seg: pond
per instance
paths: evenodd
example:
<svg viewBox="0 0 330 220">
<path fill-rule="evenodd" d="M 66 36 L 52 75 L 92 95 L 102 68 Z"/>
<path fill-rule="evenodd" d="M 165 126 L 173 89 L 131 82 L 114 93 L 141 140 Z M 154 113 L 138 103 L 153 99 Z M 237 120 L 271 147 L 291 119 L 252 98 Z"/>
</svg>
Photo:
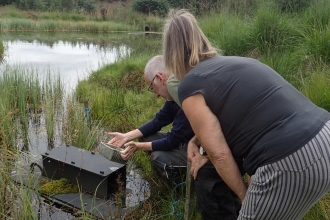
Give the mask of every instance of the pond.
<svg viewBox="0 0 330 220">
<path fill-rule="evenodd" d="M 159 47 L 161 43 L 160 36 L 145 36 L 144 34 L 126 33 L 97 34 L 77 33 L 35 33 L 5 33 L 1 35 L 5 47 L 5 51 L 0 70 L 7 65 L 12 66 L 19 65 L 17 66 L 36 70 L 40 79 L 44 80 L 49 73 L 60 77 L 66 89 L 70 92 L 74 90 L 80 80 L 87 78 L 91 72 L 96 70 L 107 64 L 109 64 L 136 53 L 140 53 L 142 49 L 147 49 L 152 39 Z M 49 150 L 47 136 L 45 129 L 41 129 L 39 125 L 45 125 L 45 119 L 41 117 L 37 127 L 33 123 L 29 123 L 29 153 L 40 159 L 40 155 Z M 42 207 L 40 211 L 40 219 L 70 219 L 75 217 L 52 206 L 49 208 Z M 143 184 L 137 187 L 146 187 L 145 182 L 137 183 L 133 181 L 137 175 L 133 173 L 128 176 L 128 184 Z M 54 147 L 58 147 L 63 141 L 55 138 Z M 152 48 L 158 48 L 153 45 Z"/>
<path fill-rule="evenodd" d="M 70 89 L 75 88 L 79 80 L 85 79 L 90 73 L 107 64 L 113 63 L 121 58 L 128 56 L 132 50 L 131 43 L 135 40 L 144 36 L 139 35 L 121 34 L 116 33 L 112 34 L 98 34 L 98 35 L 75 33 L 62 34 L 54 33 L 18 33 L 12 34 L 6 33 L 1 35 L 5 47 L 4 62 L 10 65 L 18 65 L 36 69 L 41 74 L 49 72 L 58 74 L 66 87 Z"/>
</svg>

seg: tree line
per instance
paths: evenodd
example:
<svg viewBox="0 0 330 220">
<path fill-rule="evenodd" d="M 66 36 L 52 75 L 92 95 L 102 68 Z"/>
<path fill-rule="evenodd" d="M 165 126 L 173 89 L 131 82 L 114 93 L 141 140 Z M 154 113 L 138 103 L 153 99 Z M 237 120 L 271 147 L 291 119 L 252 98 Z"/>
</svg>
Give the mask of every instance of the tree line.
<svg viewBox="0 0 330 220">
<path fill-rule="evenodd" d="M 133 0 L 132 9 L 138 12 L 162 16 L 166 15 L 170 8 L 185 8 L 192 9 L 195 14 L 204 13 L 217 8 L 221 8 L 221 5 L 237 5 L 241 4 L 252 5 L 258 0 L 246 0 L 242 1 L 228 0 Z M 0 5 L 15 4 L 19 8 L 23 10 L 60 11 L 71 12 L 75 11 L 76 12 L 83 11 L 90 12 L 94 10 L 98 2 L 113 2 L 126 1 L 124 0 L 1 0 Z M 272 0 L 278 5 L 280 10 L 284 11 L 288 10 L 293 11 L 298 11 L 308 6 L 311 0 Z"/>
</svg>

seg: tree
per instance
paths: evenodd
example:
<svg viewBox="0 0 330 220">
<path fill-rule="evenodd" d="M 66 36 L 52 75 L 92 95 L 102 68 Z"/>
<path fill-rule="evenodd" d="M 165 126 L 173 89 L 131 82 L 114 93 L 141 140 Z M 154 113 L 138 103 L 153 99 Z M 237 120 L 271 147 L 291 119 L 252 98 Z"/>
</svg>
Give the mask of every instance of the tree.
<svg viewBox="0 0 330 220">
<path fill-rule="evenodd" d="M 8 5 L 16 2 L 14 1 L 16 0 L 1 0 L 0 3 L 0 5 L 4 5 L 2 6 L 7 5 Z"/>
<path fill-rule="evenodd" d="M 162 16 L 167 14 L 167 13 L 169 9 L 169 5 L 167 1 L 165 0 L 135 0 L 132 5 L 133 9 L 133 10 L 147 14 L 157 14 Z"/>
</svg>

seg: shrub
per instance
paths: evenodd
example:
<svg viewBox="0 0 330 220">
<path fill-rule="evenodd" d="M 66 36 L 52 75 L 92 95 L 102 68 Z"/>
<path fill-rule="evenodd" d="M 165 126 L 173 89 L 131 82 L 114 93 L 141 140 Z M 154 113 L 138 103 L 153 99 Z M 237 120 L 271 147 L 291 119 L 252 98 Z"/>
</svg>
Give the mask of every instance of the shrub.
<svg viewBox="0 0 330 220">
<path fill-rule="evenodd" d="M 303 94 L 305 94 L 312 102 L 318 106 L 327 110 L 328 111 L 330 111 L 330 89 L 329 70 L 325 70 L 327 71 L 318 71 L 318 72 L 311 75 L 310 78 L 305 80 L 303 89 L 302 90 Z"/>
<path fill-rule="evenodd" d="M 135 0 L 132 5 L 133 10 L 146 14 L 153 14 L 162 16 L 166 15 L 169 10 L 169 5 L 167 1 L 163 0 Z"/>
<path fill-rule="evenodd" d="M 253 31 L 252 39 L 255 39 L 257 48 L 263 53 L 273 52 L 277 52 L 282 51 L 288 49 L 293 49 L 296 44 L 300 41 L 301 37 L 295 25 L 294 20 L 290 16 L 286 14 L 282 14 L 276 10 L 269 8 L 260 8 L 257 12 L 253 26 Z"/>
<path fill-rule="evenodd" d="M 0 5 L 4 5 L 2 6 L 7 5 L 14 3 L 16 1 L 14 0 L 2 0 L 1 2 L 0 0 Z"/>
<path fill-rule="evenodd" d="M 82 8 L 83 9 L 88 12 L 90 12 L 94 10 L 95 8 L 95 1 L 93 0 L 78 0 L 77 3 L 78 3 L 78 7 Z"/>
<path fill-rule="evenodd" d="M 279 8 L 282 12 L 288 11 L 289 12 L 297 12 L 301 11 L 305 9 L 309 6 L 310 2 L 310 0 L 276 0 L 276 2 Z"/>
</svg>

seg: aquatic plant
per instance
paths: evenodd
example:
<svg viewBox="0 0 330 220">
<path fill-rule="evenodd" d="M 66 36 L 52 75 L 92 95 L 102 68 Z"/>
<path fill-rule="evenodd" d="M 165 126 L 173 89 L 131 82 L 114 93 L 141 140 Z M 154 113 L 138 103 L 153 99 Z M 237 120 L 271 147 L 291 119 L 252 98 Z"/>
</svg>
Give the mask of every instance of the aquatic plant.
<svg viewBox="0 0 330 220">
<path fill-rule="evenodd" d="M 39 192 L 49 195 L 61 194 L 78 193 L 79 191 L 79 186 L 72 183 L 68 180 L 64 178 L 62 178 L 58 180 L 42 180 L 38 183 L 42 184 L 40 188 L 39 187 Z"/>
</svg>

